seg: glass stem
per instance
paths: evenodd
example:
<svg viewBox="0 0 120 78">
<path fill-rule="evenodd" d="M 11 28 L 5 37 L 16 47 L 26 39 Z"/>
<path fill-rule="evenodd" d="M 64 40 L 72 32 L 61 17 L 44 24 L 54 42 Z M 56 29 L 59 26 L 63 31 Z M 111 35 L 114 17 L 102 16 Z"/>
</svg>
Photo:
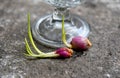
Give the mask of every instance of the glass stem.
<svg viewBox="0 0 120 78">
<path fill-rule="evenodd" d="M 63 14 L 65 19 L 63 20 L 70 20 L 70 16 L 69 11 L 67 8 L 56 8 L 54 13 L 53 14 L 53 20 L 62 21 L 62 16 Z"/>
</svg>

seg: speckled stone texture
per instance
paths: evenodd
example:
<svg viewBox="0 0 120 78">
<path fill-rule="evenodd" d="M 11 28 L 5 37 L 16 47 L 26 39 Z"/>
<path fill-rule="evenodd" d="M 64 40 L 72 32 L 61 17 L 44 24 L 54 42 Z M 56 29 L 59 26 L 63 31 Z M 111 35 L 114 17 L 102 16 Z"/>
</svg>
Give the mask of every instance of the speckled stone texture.
<svg viewBox="0 0 120 78">
<path fill-rule="evenodd" d="M 43 1 L 41 0 L 0 0 L 0 78 L 120 78 L 120 0 L 88 0 L 83 4 L 75 8 L 71 9 L 71 12 L 75 13 L 79 15 L 89 22 L 88 23 L 91 25 L 91 32 L 89 36 L 89 38 L 93 44 L 92 48 L 85 52 L 87 54 L 81 55 L 81 53 L 79 52 L 74 54 L 74 56 L 68 59 L 28 59 L 22 54 L 26 52 L 25 47 L 24 38 L 27 37 L 27 13 L 30 12 L 31 14 L 31 24 L 33 24 L 35 20 L 44 15 L 52 13 L 54 8 L 51 6 L 40 1 Z M 38 44 L 39 48 L 43 51 L 50 51 L 55 50 L 48 47 L 43 46 L 40 44 Z"/>
</svg>

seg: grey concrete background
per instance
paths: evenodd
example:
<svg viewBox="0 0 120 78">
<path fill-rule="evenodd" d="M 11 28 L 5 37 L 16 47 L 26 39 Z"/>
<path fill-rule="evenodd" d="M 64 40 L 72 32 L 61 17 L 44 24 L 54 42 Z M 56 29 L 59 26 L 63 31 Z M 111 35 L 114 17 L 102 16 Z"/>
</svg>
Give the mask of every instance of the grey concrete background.
<svg viewBox="0 0 120 78">
<path fill-rule="evenodd" d="M 75 8 L 71 9 L 71 12 L 75 13 L 81 16 L 86 20 L 88 21 L 91 26 L 91 32 L 89 37 L 92 43 L 93 43 L 93 47 L 88 50 L 90 51 L 86 51 L 87 55 L 80 55 L 80 53 L 74 53 L 76 54 L 72 57 L 68 59 L 37 59 L 31 60 L 26 58 L 23 54 L 24 52 L 25 54 L 25 47 L 24 38 L 27 37 L 27 13 L 30 12 L 31 14 L 31 23 L 33 23 L 37 18 L 46 14 L 48 14 L 52 13 L 54 8 L 40 1 L 43 1 L 41 0 L 0 0 L 0 78 L 120 78 L 120 0 L 88 0 L 83 4 Z M 39 43 L 39 48 L 43 51 L 51 51 L 55 49 L 53 49 L 43 46 Z"/>
</svg>

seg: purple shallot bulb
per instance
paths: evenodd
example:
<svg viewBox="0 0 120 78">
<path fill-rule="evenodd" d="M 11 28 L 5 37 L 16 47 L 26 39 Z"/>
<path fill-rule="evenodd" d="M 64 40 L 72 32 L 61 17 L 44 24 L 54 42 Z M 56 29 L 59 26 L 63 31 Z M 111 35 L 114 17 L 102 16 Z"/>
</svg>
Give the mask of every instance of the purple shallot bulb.
<svg viewBox="0 0 120 78">
<path fill-rule="evenodd" d="M 92 46 L 92 44 L 88 39 L 88 38 L 80 36 L 77 36 L 73 38 L 71 42 L 72 48 L 77 51 L 80 51 L 83 50 L 81 51 L 86 50 Z"/>
<path fill-rule="evenodd" d="M 73 53 L 73 50 L 65 47 L 61 48 L 60 48 L 56 50 L 56 55 L 57 53 L 60 57 L 67 58 L 71 57 Z"/>
</svg>

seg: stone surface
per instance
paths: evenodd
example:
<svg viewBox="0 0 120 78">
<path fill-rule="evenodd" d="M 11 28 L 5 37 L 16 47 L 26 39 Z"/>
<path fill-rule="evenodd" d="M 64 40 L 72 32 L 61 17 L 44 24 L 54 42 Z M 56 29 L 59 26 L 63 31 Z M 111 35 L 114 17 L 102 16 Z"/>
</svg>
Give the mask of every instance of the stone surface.
<svg viewBox="0 0 120 78">
<path fill-rule="evenodd" d="M 54 8 L 40 1 L 43 1 L 41 0 L 0 0 L 0 78 L 120 78 L 120 1 L 118 0 L 88 0 L 83 4 L 73 9 L 71 9 L 71 12 L 75 13 L 81 16 L 86 20 L 88 21 L 91 26 L 91 32 L 89 37 L 93 44 L 92 48 L 89 49 L 89 51 L 86 51 L 86 55 L 80 55 L 80 53 L 75 53 L 75 54 L 72 58 L 66 59 L 28 59 L 22 54 L 25 53 L 25 47 L 24 38 L 27 37 L 27 13 L 30 12 L 31 14 L 31 24 L 38 18 L 43 15 L 52 13 L 53 9 Z M 51 51 L 55 49 L 53 49 L 43 46 L 39 43 L 39 48 L 43 51 Z"/>
</svg>

